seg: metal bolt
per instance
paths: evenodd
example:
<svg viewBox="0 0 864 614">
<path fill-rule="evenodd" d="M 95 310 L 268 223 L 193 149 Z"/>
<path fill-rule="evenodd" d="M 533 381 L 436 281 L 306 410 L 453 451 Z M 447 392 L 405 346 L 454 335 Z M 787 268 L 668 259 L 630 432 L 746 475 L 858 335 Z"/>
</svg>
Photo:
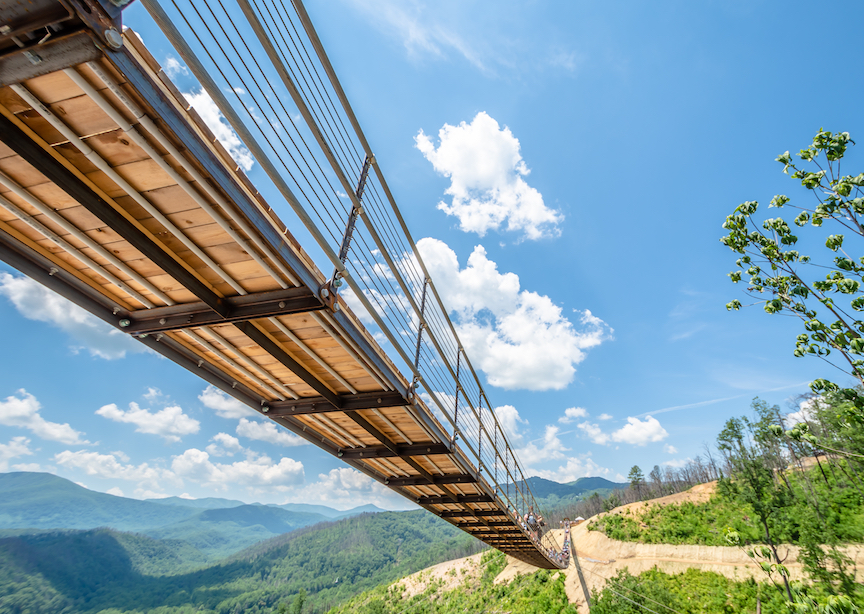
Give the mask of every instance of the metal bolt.
<svg viewBox="0 0 864 614">
<path fill-rule="evenodd" d="M 24 51 L 23 54 L 33 65 L 38 65 L 42 63 L 42 58 L 38 55 L 30 51 Z"/>
<path fill-rule="evenodd" d="M 49 270 L 49 276 L 53 276 L 59 272 L 59 270 L 57 267 L 53 267 L 53 265 Z"/>
<path fill-rule="evenodd" d="M 107 43 L 113 48 L 118 49 L 123 46 L 123 40 L 121 34 L 114 28 L 104 30 L 103 34 Z"/>
<path fill-rule="evenodd" d="M 5 25 L 0 26 L 0 34 L 6 35 L 12 31 L 12 27 L 7 24 L 3 24 Z"/>
<path fill-rule="evenodd" d="M 161 325 L 165 325 L 166 324 L 166 320 L 165 318 L 161 318 L 159 321 L 160 326 Z"/>
<path fill-rule="evenodd" d="M 132 322 L 128 319 L 121 319 L 119 322 L 120 327 L 124 327 L 122 328 L 128 327 L 131 323 Z"/>
<path fill-rule="evenodd" d="M 262 408 L 262 412 L 266 414 L 267 413 L 268 413 L 270 409 L 269 406 L 265 405 Z"/>
<path fill-rule="evenodd" d="M 278 305 L 280 309 L 284 309 L 286 305 L 287 304 L 283 301 L 280 301 Z"/>
<path fill-rule="evenodd" d="M 329 296 L 329 291 L 327 288 L 323 288 L 321 291 L 321 297 L 326 300 Z"/>
</svg>

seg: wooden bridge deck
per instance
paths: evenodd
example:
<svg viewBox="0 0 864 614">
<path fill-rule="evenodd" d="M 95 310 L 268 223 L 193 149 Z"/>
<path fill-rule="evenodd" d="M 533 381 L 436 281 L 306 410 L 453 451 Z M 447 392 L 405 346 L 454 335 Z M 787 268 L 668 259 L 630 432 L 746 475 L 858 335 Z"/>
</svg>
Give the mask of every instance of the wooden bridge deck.
<svg viewBox="0 0 864 614">
<path fill-rule="evenodd" d="M 120 49 L 98 48 L 77 56 L 87 61 L 70 67 L 44 49 L 45 70 L 25 67 L 36 75 L 18 79 L 13 48 L 0 49 L 0 233 L 0 259 L 52 289 L 322 449 L 490 545 L 538 567 L 559 567 L 513 518 L 494 480 L 488 480 L 451 439 L 424 402 L 410 393 L 409 384 L 342 299 L 321 295 L 327 280 L 131 31 L 125 32 Z"/>
</svg>

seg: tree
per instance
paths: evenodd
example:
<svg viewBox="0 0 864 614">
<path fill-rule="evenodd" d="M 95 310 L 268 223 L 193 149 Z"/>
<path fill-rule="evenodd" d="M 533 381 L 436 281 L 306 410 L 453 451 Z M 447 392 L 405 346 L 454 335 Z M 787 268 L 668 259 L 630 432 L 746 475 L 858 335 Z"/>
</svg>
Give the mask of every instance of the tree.
<svg viewBox="0 0 864 614">
<path fill-rule="evenodd" d="M 864 258 L 857 252 L 862 244 L 844 240 L 847 233 L 864 238 L 864 172 L 854 176 L 840 174 L 840 163 L 852 141 L 848 133 L 832 133 L 820 129 L 810 146 L 797 154 L 801 168 L 788 151 L 776 158 L 786 172 L 815 197 L 816 206 L 794 205 L 787 195 L 775 195 L 768 207 L 788 207 L 799 211 L 792 224 L 802 229 L 809 225 L 816 241 L 823 242 L 828 251 L 813 259 L 795 249 L 798 239 L 789 223 L 780 217 L 756 221 L 758 202 L 750 201 L 740 204 L 722 225 L 729 233 L 720 240 L 740 256 L 737 261 L 738 270 L 728 273 L 734 283 L 747 279 L 747 294 L 757 299 L 767 313 L 791 315 L 801 320 L 804 331 L 797 336 L 794 354 L 798 356 L 814 355 L 864 384 L 864 322 L 857 315 L 864 310 L 864 294 L 861 283 L 864 272 Z M 864 395 L 854 388 L 843 388 L 823 377 L 811 382 L 811 389 L 818 394 L 833 392 L 841 394 L 850 404 L 849 419 L 864 425 Z M 738 310 L 743 306 L 738 299 L 726 304 L 728 310 Z"/>
<path fill-rule="evenodd" d="M 734 474 L 728 479 L 718 480 L 718 490 L 721 495 L 750 507 L 755 513 L 766 540 L 765 558 L 774 559 L 767 563 L 771 571 L 779 571 L 789 602 L 794 601 L 784 564 L 785 557 L 780 558 L 774 537 L 776 526 L 783 521 L 782 516 L 793 502 L 788 487 L 779 485 L 775 477 L 776 473 L 767 461 L 764 446 L 759 443 L 759 425 L 732 417 L 718 436 L 718 448 L 725 457 Z"/>
<path fill-rule="evenodd" d="M 634 465 L 631 469 L 628 475 L 628 479 L 631 488 L 636 490 L 638 498 L 641 500 L 641 490 L 645 483 L 644 475 L 640 467 Z"/>
</svg>

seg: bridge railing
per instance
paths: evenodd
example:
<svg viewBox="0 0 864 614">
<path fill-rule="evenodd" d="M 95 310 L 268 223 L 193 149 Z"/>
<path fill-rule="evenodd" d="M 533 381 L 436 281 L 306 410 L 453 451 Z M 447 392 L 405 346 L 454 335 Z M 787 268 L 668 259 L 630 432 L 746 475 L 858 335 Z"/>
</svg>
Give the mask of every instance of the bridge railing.
<svg viewBox="0 0 864 614">
<path fill-rule="evenodd" d="M 142 0 L 145 6 L 249 151 L 237 147 L 233 153 L 241 168 L 255 160 L 299 219 L 333 270 L 328 291 L 340 293 L 385 345 L 389 343 L 397 356 L 391 356 L 411 378 L 410 389 L 434 413 L 440 426 L 485 479 L 502 506 L 522 519 L 530 510 L 540 511 L 505 431 L 458 336 L 456 328 L 417 247 L 301 1 L 293 0 L 293 6 L 272 0 L 240 0 L 234 3 Z M 561 550 L 547 532 L 540 549 Z M 395 385 L 373 369 L 373 374 L 385 388 Z"/>
</svg>

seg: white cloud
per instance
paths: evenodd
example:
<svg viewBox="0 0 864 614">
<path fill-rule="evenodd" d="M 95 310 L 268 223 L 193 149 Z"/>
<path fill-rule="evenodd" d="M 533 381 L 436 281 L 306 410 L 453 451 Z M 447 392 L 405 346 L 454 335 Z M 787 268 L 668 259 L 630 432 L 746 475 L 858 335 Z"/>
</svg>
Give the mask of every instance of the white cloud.
<svg viewBox="0 0 864 614">
<path fill-rule="evenodd" d="M 786 428 L 791 428 L 800 423 L 811 422 L 816 419 L 816 403 L 817 399 L 813 398 L 807 398 L 799 403 L 799 410 L 788 414 L 784 416 L 783 421 Z"/>
<path fill-rule="evenodd" d="M 7 444 L 0 444 L 0 472 L 7 472 L 9 467 L 8 461 L 14 458 L 33 454 L 29 447 L 30 441 L 27 437 L 19 436 L 14 438 Z"/>
<path fill-rule="evenodd" d="M 526 466 L 535 465 L 551 459 L 560 459 L 565 457 L 564 452 L 569 451 L 562 443 L 558 437 L 559 427 L 552 425 L 547 425 L 542 440 L 542 447 L 538 447 L 534 441 L 530 442 L 524 447 L 516 451 L 517 455 L 521 462 Z"/>
<path fill-rule="evenodd" d="M 169 55 L 166 59 L 163 69 L 170 79 L 174 79 L 179 76 L 189 76 L 189 69 L 176 58 Z"/>
<path fill-rule="evenodd" d="M 181 478 L 219 489 L 226 490 L 231 486 L 264 487 L 289 486 L 302 483 L 304 478 L 304 469 L 302 463 L 289 458 L 282 457 L 276 464 L 266 455 L 235 462 L 230 464 L 213 463 L 207 452 L 194 448 L 190 448 L 180 455 L 173 457 L 171 466 L 174 474 Z"/>
<path fill-rule="evenodd" d="M 105 492 L 109 494 L 120 497 L 125 497 L 125 496 L 121 488 L 117 487 L 112 487 Z"/>
<path fill-rule="evenodd" d="M 50 473 L 50 468 L 46 470 L 38 463 L 21 463 L 12 465 L 12 469 L 16 471 L 27 472 L 38 472 L 49 471 Z M 0 466 L 2 466 L 1 462 Z"/>
<path fill-rule="evenodd" d="M 220 432 L 210 439 L 215 443 L 209 444 L 206 448 L 207 453 L 213 456 L 219 457 L 224 456 L 232 456 L 236 453 L 244 452 L 245 450 L 240 444 L 237 438 L 229 434 Z"/>
<path fill-rule="evenodd" d="M 670 444 L 666 444 L 665 446 L 664 444 L 664 452 L 668 453 L 669 454 L 674 454 L 678 453 L 678 449 L 674 446 Z"/>
<path fill-rule="evenodd" d="M 167 441 L 174 442 L 180 441 L 182 436 L 197 433 L 200 429 L 200 422 L 186 415 L 179 406 L 170 406 L 155 412 L 140 408 L 137 403 L 131 402 L 127 411 L 121 410 L 113 403 L 100 408 L 95 413 L 112 421 L 132 424 L 136 426 L 135 432 L 158 435 Z"/>
<path fill-rule="evenodd" d="M 609 435 L 603 432 L 597 424 L 592 424 L 587 421 L 579 424 L 576 426 L 585 433 L 593 443 L 600 445 L 604 445 L 608 443 L 609 439 Z"/>
<path fill-rule="evenodd" d="M 458 218 L 461 230 L 483 236 L 490 230 L 504 230 L 521 233 L 522 238 L 534 240 L 560 235 L 559 223 L 564 219 L 560 212 L 547 207 L 540 192 L 528 185 L 524 178 L 530 171 L 520 155 L 520 144 L 507 127 L 501 129 L 496 121 L 484 112 L 479 112 L 469 125 L 463 122 L 456 126 L 445 124 L 438 132 L 440 143 L 437 149 L 430 138 L 421 130 L 415 138 L 416 146 L 431 163 L 437 172 L 451 179 L 451 184 L 444 193 L 452 197 L 451 203 L 439 202 L 438 209 Z"/>
<path fill-rule="evenodd" d="M 385 486 L 356 470 L 348 467 L 340 467 L 318 475 L 318 481 L 291 491 L 286 501 L 299 501 L 326 505 L 339 509 L 347 509 L 366 504 L 373 504 L 386 509 L 407 509 L 412 507 L 405 499 L 391 491 Z"/>
<path fill-rule="evenodd" d="M 253 421 L 241 418 L 235 432 L 240 436 L 252 439 L 288 447 L 305 445 L 309 442 L 297 435 L 292 433 L 270 421 L 265 422 Z"/>
<path fill-rule="evenodd" d="M 254 159 L 249 150 L 245 147 L 236 133 L 226 120 L 211 97 L 204 89 L 200 88 L 196 93 L 183 93 L 183 95 L 200 116 L 204 122 L 222 144 L 241 169 L 248 172 L 254 164 Z"/>
<path fill-rule="evenodd" d="M 581 313 L 579 330 L 562 314 L 562 309 L 547 296 L 520 289 L 519 277 L 512 273 L 499 273 L 495 262 L 489 260 L 482 246 L 476 246 L 465 268 L 461 269 L 455 252 L 442 241 L 425 237 L 416 244 L 446 306 L 455 312 L 454 320 L 466 351 L 473 361 L 487 376 L 490 384 L 507 389 L 547 390 L 564 388 L 573 380 L 576 365 L 584 360 L 587 350 L 610 338 L 613 330 L 588 310 Z"/>
<path fill-rule="evenodd" d="M 54 460 L 60 465 L 65 467 L 83 470 L 87 475 L 95 476 L 106 479 L 131 481 L 148 484 L 155 488 L 161 478 L 166 477 L 165 471 L 152 467 L 145 462 L 137 466 L 120 462 L 113 454 L 101 454 L 96 452 L 83 450 L 74 452 L 67 450 L 54 455 Z"/>
<path fill-rule="evenodd" d="M 577 419 L 587 417 L 588 413 L 586 409 L 579 407 L 572 407 L 566 409 L 564 415 L 558 421 L 561 423 L 569 423 L 573 422 Z"/>
<path fill-rule="evenodd" d="M 691 459 L 687 458 L 688 459 L 676 459 L 662 462 L 661 465 L 668 466 L 674 468 L 681 468 L 685 466 Z"/>
<path fill-rule="evenodd" d="M 494 408 L 496 417 L 508 440 L 511 444 L 516 445 L 520 444 L 523 439 L 520 424 L 527 426 L 528 421 L 520 417 L 518 410 L 513 405 L 505 405 Z"/>
<path fill-rule="evenodd" d="M 566 463 L 553 470 L 532 470 L 528 472 L 531 475 L 536 475 L 545 479 L 552 480 L 561 483 L 567 483 L 572 482 L 581 477 L 609 476 L 611 472 L 610 469 L 602 467 L 596 463 L 590 458 L 581 458 L 571 457 L 567 459 Z"/>
<path fill-rule="evenodd" d="M 90 443 L 82 438 L 83 433 L 76 431 L 67 423 L 62 424 L 48 421 L 40 415 L 41 405 L 34 396 L 22 389 L 17 392 L 17 396 L 9 396 L 4 401 L 0 401 L 0 424 L 28 429 L 42 439 L 60 442 L 69 445 L 85 445 Z"/>
<path fill-rule="evenodd" d="M 135 340 L 130 336 L 110 326 L 69 301 L 28 277 L 18 277 L 2 272 L 0 276 L 0 295 L 7 297 L 23 317 L 28 319 L 48 323 L 59 328 L 69 335 L 79 344 L 72 347 L 75 352 L 85 349 L 93 356 L 105 359 L 117 359 L 125 357 L 127 352 L 135 353 L 149 351 L 147 347 Z"/>
<path fill-rule="evenodd" d="M 598 416 L 597 417 L 598 420 L 604 421 L 612 419 L 613 417 L 612 415 L 605 413 L 603 413 Z"/>
<path fill-rule="evenodd" d="M 647 416 L 645 420 L 641 421 L 637 418 L 627 417 L 628 424 L 611 434 L 612 441 L 627 443 L 641 446 L 651 442 L 657 442 L 661 441 L 667 437 L 668 433 L 660 424 L 656 419 L 651 416 Z"/>
<path fill-rule="evenodd" d="M 238 400 L 233 398 L 211 385 L 204 389 L 198 398 L 204 406 L 215 411 L 219 417 L 234 419 L 257 415 L 256 412 Z"/>
</svg>

